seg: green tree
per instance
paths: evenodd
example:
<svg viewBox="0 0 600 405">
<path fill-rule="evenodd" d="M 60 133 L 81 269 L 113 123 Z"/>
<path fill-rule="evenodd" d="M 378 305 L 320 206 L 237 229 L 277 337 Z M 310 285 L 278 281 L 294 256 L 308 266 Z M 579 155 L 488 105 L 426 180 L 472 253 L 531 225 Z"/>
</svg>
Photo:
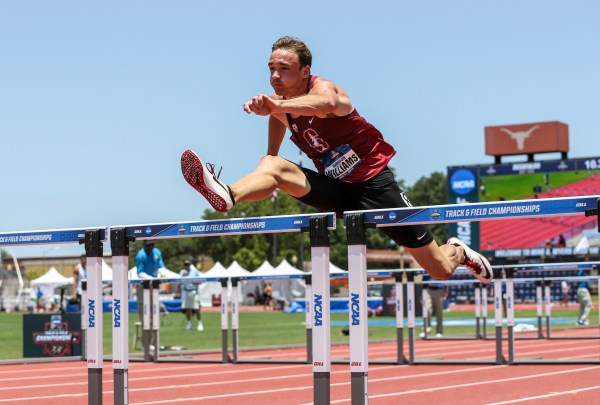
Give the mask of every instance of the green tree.
<svg viewBox="0 0 600 405">
<path fill-rule="evenodd" d="M 414 206 L 419 206 L 442 205 L 447 204 L 448 199 L 447 194 L 447 178 L 442 172 L 435 172 L 428 176 L 422 177 L 411 187 L 406 190 L 406 194 Z M 440 224 L 438 225 L 430 225 L 429 230 L 434 236 L 438 244 L 445 243 L 448 237 L 448 232 L 446 224 Z"/>
</svg>

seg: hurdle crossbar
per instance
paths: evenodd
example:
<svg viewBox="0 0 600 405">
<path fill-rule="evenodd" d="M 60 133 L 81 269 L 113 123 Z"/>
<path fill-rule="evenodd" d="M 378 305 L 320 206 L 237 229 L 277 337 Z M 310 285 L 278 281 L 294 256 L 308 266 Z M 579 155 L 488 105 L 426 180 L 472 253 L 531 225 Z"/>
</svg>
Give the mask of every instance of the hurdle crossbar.
<svg viewBox="0 0 600 405">
<path fill-rule="evenodd" d="M 365 223 L 376 227 L 429 224 L 491 220 L 495 220 L 557 216 L 584 215 L 598 205 L 599 196 L 589 196 L 587 197 L 570 197 L 564 198 L 503 201 L 484 203 L 457 204 L 417 207 L 386 209 L 344 212 L 344 218 L 352 214 L 362 213 Z"/>
<path fill-rule="evenodd" d="M 27 246 L 34 245 L 57 244 L 78 243 L 85 238 L 86 231 L 98 230 L 101 241 L 105 242 L 107 235 L 107 227 L 90 227 L 88 228 L 76 228 L 60 229 L 42 230 L 28 231 L 6 232 L 0 232 L 0 246 Z"/>
<path fill-rule="evenodd" d="M 227 219 L 165 223 L 147 224 L 118 226 L 126 229 L 126 236 L 135 238 L 135 240 L 180 238 L 250 234 L 300 232 L 308 230 L 310 218 L 315 214 L 301 214 L 295 215 Z M 335 214 L 324 214 L 327 219 L 327 230 L 335 229 Z"/>
</svg>

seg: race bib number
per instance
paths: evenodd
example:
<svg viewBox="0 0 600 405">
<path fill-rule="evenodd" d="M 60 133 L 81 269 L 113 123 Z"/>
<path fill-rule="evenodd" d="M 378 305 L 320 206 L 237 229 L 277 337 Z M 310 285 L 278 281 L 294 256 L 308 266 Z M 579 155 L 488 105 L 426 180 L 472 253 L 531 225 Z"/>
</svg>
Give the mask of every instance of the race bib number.
<svg viewBox="0 0 600 405">
<path fill-rule="evenodd" d="M 353 151 L 349 145 L 340 145 L 329 152 L 322 160 L 326 176 L 336 179 L 342 179 L 349 175 L 360 163 L 360 159 L 357 154 Z"/>
</svg>

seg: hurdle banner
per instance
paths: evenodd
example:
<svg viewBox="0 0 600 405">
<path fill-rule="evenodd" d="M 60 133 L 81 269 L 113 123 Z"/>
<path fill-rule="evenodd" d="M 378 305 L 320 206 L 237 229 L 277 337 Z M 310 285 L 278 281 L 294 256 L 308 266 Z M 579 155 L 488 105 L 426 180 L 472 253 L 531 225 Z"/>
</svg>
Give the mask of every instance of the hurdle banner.
<svg viewBox="0 0 600 405">
<path fill-rule="evenodd" d="M 49 230 L 24 231 L 12 232 L 0 232 L 0 246 L 14 246 L 56 244 L 78 243 L 85 239 L 86 232 L 94 230 L 98 232 L 98 236 L 101 241 L 106 241 L 106 227 L 92 227 L 88 228 L 76 228 Z"/>
<path fill-rule="evenodd" d="M 293 215 L 227 219 L 182 222 L 176 223 L 165 223 L 134 225 L 123 226 L 126 230 L 126 236 L 133 237 L 137 240 L 211 236 L 220 236 L 240 234 L 280 233 L 289 232 L 299 232 L 309 228 L 309 222 L 312 214 L 302 214 L 300 215 Z M 335 216 L 328 213 L 326 227 L 332 230 L 335 226 Z"/>
<path fill-rule="evenodd" d="M 344 212 L 344 218 L 355 213 L 363 213 L 365 222 L 370 226 L 380 227 L 391 226 L 460 222 L 525 218 L 573 215 L 584 215 L 589 216 L 598 215 L 599 196 L 591 197 L 572 197 L 549 199 L 540 199 L 504 201 L 485 203 L 455 204 L 434 206 L 358 211 Z"/>
</svg>

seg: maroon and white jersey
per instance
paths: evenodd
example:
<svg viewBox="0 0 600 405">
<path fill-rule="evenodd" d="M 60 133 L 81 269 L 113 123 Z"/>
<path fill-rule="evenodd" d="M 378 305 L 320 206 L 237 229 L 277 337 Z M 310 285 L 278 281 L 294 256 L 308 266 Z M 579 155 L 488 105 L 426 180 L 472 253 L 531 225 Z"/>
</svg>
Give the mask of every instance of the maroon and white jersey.
<svg viewBox="0 0 600 405">
<path fill-rule="evenodd" d="M 352 183 L 369 180 L 385 168 L 396 152 L 392 146 L 385 142 L 381 133 L 364 119 L 355 109 L 347 116 L 328 118 L 321 118 L 314 116 L 300 116 L 294 119 L 290 114 L 286 114 L 290 130 L 292 134 L 290 138 L 308 157 L 312 159 L 318 171 L 330 177 Z M 311 85 L 316 77 L 312 76 Z"/>
</svg>

